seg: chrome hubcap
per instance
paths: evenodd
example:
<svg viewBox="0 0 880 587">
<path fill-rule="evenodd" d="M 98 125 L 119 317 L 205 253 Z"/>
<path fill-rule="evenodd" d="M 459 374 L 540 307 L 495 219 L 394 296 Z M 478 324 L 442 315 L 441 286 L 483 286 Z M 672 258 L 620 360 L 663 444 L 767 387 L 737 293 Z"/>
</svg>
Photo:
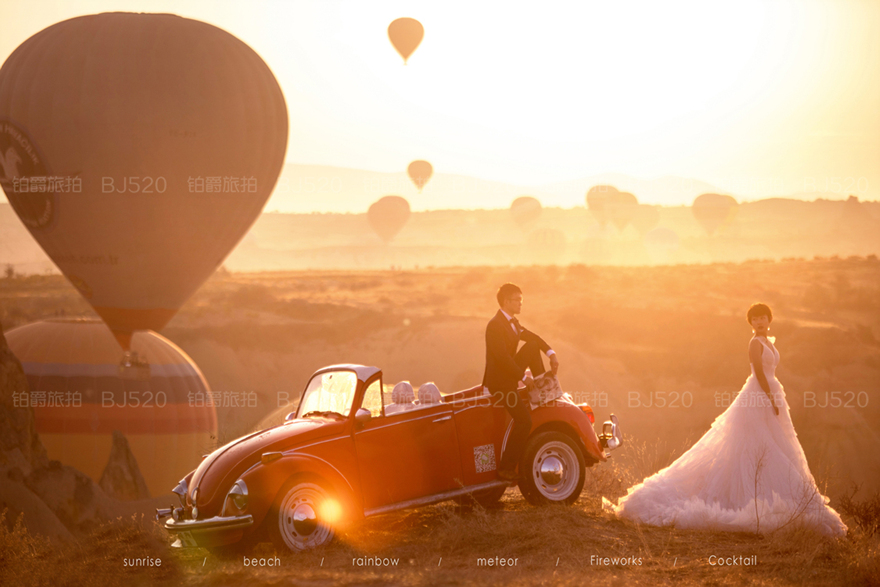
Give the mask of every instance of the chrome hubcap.
<svg viewBox="0 0 880 587">
<path fill-rule="evenodd" d="M 292 550 L 306 550 L 326 544 L 333 538 L 334 530 L 330 525 L 320 519 L 318 515 L 319 508 L 327 499 L 327 495 L 320 486 L 310 483 L 301 483 L 290 489 L 282 501 L 280 509 L 278 522 L 281 535 L 286 545 Z"/>
<path fill-rule="evenodd" d="M 301 503 L 294 508 L 292 524 L 297 533 L 304 536 L 313 533 L 317 525 L 317 516 L 313 508 L 307 503 Z"/>
<path fill-rule="evenodd" d="M 532 468 L 532 475 L 538 492 L 547 499 L 553 501 L 563 501 L 572 495 L 578 485 L 578 460 L 572 448 L 564 442 L 554 441 L 543 445 L 535 456 Z"/>
<path fill-rule="evenodd" d="M 558 485 L 564 476 L 564 467 L 562 461 L 554 455 L 550 455 L 541 462 L 540 475 L 542 480 L 549 485 Z"/>
</svg>

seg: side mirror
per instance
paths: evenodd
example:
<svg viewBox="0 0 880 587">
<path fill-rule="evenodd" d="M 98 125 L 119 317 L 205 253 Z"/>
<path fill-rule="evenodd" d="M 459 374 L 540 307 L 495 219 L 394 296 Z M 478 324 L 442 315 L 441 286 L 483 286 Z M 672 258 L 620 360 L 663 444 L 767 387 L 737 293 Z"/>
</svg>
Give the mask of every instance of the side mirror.
<svg viewBox="0 0 880 587">
<path fill-rule="evenodd" d="M 296 411 L 288 413 L 285 417 L 284 422 L 288 422 L 296 418 Z"/>
<path fill-rule="evenodd" d="M 366 424 L 371 418 L 371 413 L 368 409 L 364 408 L 359 408 L 356 413 L 355 418 L 356 423 L 360 425 Z"/>
</svg>

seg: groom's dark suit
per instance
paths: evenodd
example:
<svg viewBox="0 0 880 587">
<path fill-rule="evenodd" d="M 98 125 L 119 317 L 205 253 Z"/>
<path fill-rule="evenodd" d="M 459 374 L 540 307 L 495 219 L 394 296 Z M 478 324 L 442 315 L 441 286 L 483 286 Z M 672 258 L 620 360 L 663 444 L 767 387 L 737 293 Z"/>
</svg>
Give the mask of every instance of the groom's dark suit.
<svg viewBox="0 0 880 587">
<path fill-rule="evenodd" d="M 523 378 L 527 366 L 535 378 L 545 372 L 541 353 L 550 350 L 550 346 L 536 334 L 521 327 L 515 317 L 510 322 L 500 309 L 489 322 L 486 331 L 486 366 L 482 383 L 502 404 L 512 416 L 514 423 L 499 467 L 499 471 L 512 471 L 516 466 L 525 447 L 525 442 L 531 429 L 531 420 L 529 404 L 517 392 L 518 384 Z M 523 347 L 517 352 L 519 341 L 525 341 Z M 511 324 L 516 326 L 517 334 Z"/>
</svg>

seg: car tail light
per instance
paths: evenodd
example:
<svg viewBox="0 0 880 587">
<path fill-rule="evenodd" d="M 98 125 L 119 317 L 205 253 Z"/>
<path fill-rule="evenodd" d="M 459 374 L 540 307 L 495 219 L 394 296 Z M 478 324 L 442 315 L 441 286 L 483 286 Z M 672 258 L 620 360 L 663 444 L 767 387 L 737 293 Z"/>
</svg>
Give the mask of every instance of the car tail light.
<svg viewBox="0 0 880 587">
<path fill-rule="evenodd" d="M 594 414 L 592 409 L 589 405 L 585 404 L 581 404 L 577 406 L 585 413 L 589 420 L 591 424 L 595 424 L 595 419 Z"/>
</svg>

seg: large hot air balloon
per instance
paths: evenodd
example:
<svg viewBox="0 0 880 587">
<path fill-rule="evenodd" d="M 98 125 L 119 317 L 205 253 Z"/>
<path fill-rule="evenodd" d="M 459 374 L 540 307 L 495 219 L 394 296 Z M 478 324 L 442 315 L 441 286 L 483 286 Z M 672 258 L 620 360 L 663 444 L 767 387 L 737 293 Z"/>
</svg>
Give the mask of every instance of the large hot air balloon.
<svg viewBox="0 0 880 587">
<path fill-rule="evenodd" d="M 254 51 L 234 36 L 212 25 L 167 14 L 106 13 L 70 19 L 46 28 L 19 45 L 0 70 L 0 183 L 16 213 L 40 245 L 109 326 L 125 349 L 134 330 L 161 328 L 222 261 L 260 214 L 282 167 L 287 141 L 287 111 L 282 93 L 270 69 Z"/>
<path fill-rule="evenodd" d="M 735 215 L 738 209 L 738 203 L 734 198 L 728 195 L 723 195 L 711 193 L 707 193 L 699 196 L 695 199 L 692 208 L 694 216 L 706 231 L 709 236 L 713 234 L 723 225 L 731 221 Z"/>
<path fill-rule="evenodd" d="M 419 21 L 412 18 L 398 18 L 391 23 L 388 28 L 388 35 L 391 42 L 394 47 L 404 60 L 404 65 L 412 54 L 422 41 L 424 34 L 424 29 L 422 25 Z"/>
<path fill-rule="evenodd" d="M 656 227 L 659 223 L 660 217 L 660 210 L 659 206 L 640 204 L 637 209 L 631 223 L 643 237 L 650 231 Z"/>
<path fill-rule="evenodd" d="M 604 207 L 605 217 L 617 227 L 618 231 L 622 232 L 635 216 L 638 206 L 637 198 L 633 194 L 626 192 L 614 192 L 608 194 Z"/>
<path fill-rule="evenodd" d="M 536 198 L 529 196 L 519 196 L 512 203 L 510 209 L 514 220 L 521 229 L 525 229 L 535 223 L 540 216 L 542 211 L 542 205 Z"/>
<path fill-rule="evenodd" d="M 214 399 L 201 372 L 184 351 L 155 332 L 139 331 L 131 338 L 131 353 L 122 364 L 118 345 L 109 328 L 99 320 L 51 319 L 15 328 L 5 333 L 9 347 L 21 362 L 31 391 L 24 401 L 33 406 L 37 430 L 50 458 L 72 466 L 99 481 L 110 454 L 113 430 L 118 430 L 125 435 L 152 496 L 167 493 L 193 466 L 199 457 L 212 449 L 217 428 Z"/>
<path fill-rule="evenodd" d="M 417 160 L 410 163 L 407 170 L 409 176 L 420 192 L 421 192 L 424 186 L 431 178 L 433 171 L 432 165 L 429 162 L 421 160 Z"/>
<path fill-rule="evenodd" d="M 370 206 L 367 213 L 368 220 L 372 228 L 383 241 L 389 243 L 406 223 L 410 215 L 410 207 L 408 201 L 400 196 L 390 195 L 381 198 Z"/>
<path fill-rule="evenodd" d="M 618 191 L 615 187 L 608 185 L 598 185 L 593 187 L 587 192 L 586 199 L 586 203 L 589 210 L 600 224 L 604 226 L 608 219 L 606 209 L 606 205 L 611 195 L 618 193 Z"/>
</svg>

